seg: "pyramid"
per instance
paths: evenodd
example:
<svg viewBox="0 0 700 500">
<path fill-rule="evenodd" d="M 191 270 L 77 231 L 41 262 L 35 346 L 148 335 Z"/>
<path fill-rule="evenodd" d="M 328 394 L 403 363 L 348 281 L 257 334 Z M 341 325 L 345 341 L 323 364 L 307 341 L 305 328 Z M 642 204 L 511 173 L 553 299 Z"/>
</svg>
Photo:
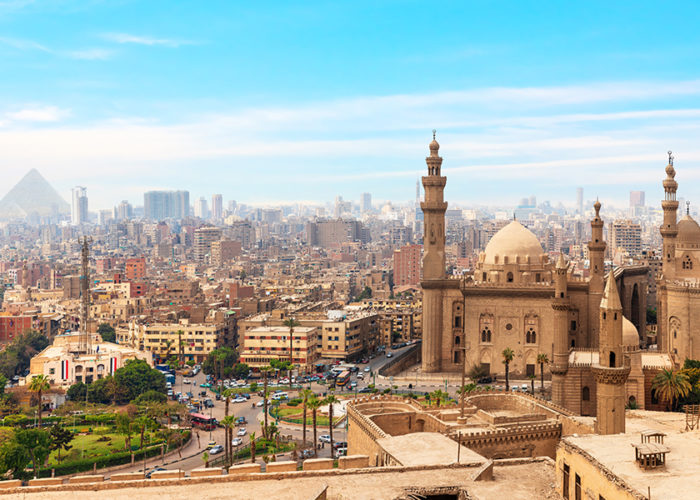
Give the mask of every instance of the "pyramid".
<svg viewBox="0 0 700 500">
<path fill-rule="evenodd" d="M 57 214 L 70 214 L 70 206 L 44 178 L 36 169 L 31 169 L 0 201 L 0 219 L 23 218 L 33 214 L 41 216 L 49 216 Z"/>
</svg>

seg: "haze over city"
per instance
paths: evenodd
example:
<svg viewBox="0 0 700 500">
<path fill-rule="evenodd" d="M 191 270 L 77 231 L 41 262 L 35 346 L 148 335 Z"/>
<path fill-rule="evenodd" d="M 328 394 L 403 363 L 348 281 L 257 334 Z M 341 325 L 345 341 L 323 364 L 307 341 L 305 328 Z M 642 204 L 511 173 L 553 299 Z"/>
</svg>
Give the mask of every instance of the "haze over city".
<svg viewBox="0 0 700 500">
<path fill-rule="evenodd" d="M 0 57 L 4 69 L 0 89 L 0 168 L 9 187 L 35 167 L 69 200 L 72 185 L 86 185 L 94 209 L 108 209 L 125 199 L 138 206 L 149 189 L 188 189 L 194 198 L 215 193 L 251 204 L 331 201 L 336 194 L 355 200 L 367 190 L 378 200 L 411 201 L 431 128 L 437 128 L 450 180 L 446 191 L 453 203 L 465 205 L 514 205 L 527 194 L 571 206 L 575 185 L 613 205 L 624 206 L 628 190 L 645 190 L 651 203 L 661 199 L 657 173 L 669 149 L 674 149 L 688 199 L 697 199 L 700 153 L 696 144 L 700 75 L 697 68 L 698 34 L 693 23 L 700 7 L 692 1 L 675 10 L 657 2 L 564 4 L 546 5 L 536 2 L 448 2 L 427 5 L 421 2 L 282 2 L 252 3 L 208 2 L 207 7 L 169 2 L 82 2 L 66 0 L 28 1 L 0 1 Z"/>
</svg>

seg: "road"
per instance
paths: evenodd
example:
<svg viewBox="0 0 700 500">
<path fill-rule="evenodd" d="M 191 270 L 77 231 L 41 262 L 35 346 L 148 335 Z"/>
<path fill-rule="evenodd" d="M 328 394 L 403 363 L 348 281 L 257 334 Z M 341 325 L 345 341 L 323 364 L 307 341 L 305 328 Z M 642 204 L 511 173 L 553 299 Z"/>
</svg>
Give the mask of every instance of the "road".
<svg viewBox="0 0 700 500">
<path fill-rule="evenodd" d="M 224 445 L 224 429 L 218 428 L 210 432 L 195 429 L 192 439 L 182 450 L 182 460 L 178 459 L 178 453 L 166 458 L 166 469 L 181 469 L 187 471 L 205 466 L 201 455 L 207 448 L 209 441 Z M 394 381 L 390 378 L 378 377 L 378 370 L 391 359 L 382 354 L 371 359 L 368 364 L 357 364 L 361 371 L 350 380 L 357 382 L 356 392 L 374 382 L 377 388 L 381 389 L 396 385 L 403 389 L 408 389 L 409 381 Z M 257 437 L 261 435 L 262 408 L 255 406 L 262 398 L 255 394 L 251 394 L 251 399 L 244 403 L 230 403 L 229 414 L 238 417 L 244 417 L 248 423 L 244 426 L 246 430 L 241 447 L 249 445 L 251 431 L 255 432 Z M 177 376 L 173 390 L 184 393 L 190 391 L 200 400 L 199 393 L 204 390 L 214 403 L 214 408 L 201 411 L 221 421 L 225 415 L 225 402 L 215 400 L 215 393 L 208 389 L 201 388 L 200 384 L 205 383 L 205 375 L 201 372 L 196 376 L 190 378 L 192 384 L 185 384 L 182 376 Z M 281 435 L 292 435 L 296 441 L 302 442 L 302 426 L 280 423 L 279 427 Z M 311 383 L 303 385 L 322 397 L 328 390 L 327 385 Z M 346 426 L 342 424 L 334 430 L 334 441 L 346 441 Z M 436 389 L 435 385 L 413 383 L 411 389 L 421 392 L 431 392 Z M 143 463 L 138 463 L 131 467 L 114 472 L 143 472 Z M 148 459 L 147 470 L 163 465 L 159 457 Z M 319 452 L 318 457 L 330 457 L 329 447 L 325 446 Z M 307 425 L 307 441 L 313 438 L 311 421 Z M 456 392 L 457 386 L 447 386 L 448 392 L 454 396 Z M 296 397 L 298 393 L 296 390 L 290 391 L 283 388 L 291 398 Z M 327 434 L 329 429 L 319 427 L 317 431 L 318 435 Z M 528 380 L 513 380 L 512 384 L 520 385 L 524 383 L 530 384 Z M 407 348 L 394 350 L 388 349 L 394 355 L 398 355 Z M 223 455 L 219 454 L 209 457 L 213 459 Z M 357 378 L 360 372 L 365 380 Z M 262 388 L 262 382 L 258 380 L 258 385 Z M 536 383 L 536 388 L 539 388 L 539 379 Z M 364 371 L 368 366 L 371 371 Z M 270 416 L 270 423 L 275 420 Z M 260 457 L 257 462 L 262 462 Z"/>
</svg>

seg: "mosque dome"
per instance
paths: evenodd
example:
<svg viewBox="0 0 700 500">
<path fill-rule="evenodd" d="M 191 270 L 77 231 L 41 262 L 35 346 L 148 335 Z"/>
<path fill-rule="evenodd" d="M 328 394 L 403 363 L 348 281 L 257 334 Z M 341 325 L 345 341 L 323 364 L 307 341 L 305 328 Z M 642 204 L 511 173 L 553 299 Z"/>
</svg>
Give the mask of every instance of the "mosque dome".
<svg viewBox="0 0 700 500">
<path fill-rule="evenodd" d="M 623 316 L 622 333 L 622 345 L 625 347 L 632 347 L 639 348 L 639 337 L 638 330 L 630 320 Z"/>
<path fill-rule="evenodd" d="M 700 227 L 696 221 L 689 215 L 685 215 L 678 223 L 678 232 L 677 241 L 679 247 L 683 247 L 692 246 L 696 248 L 700 245 Z"/>
<path fill-rule="evenodd" d="M 529 259 L 529 263 L 533 264 L 541 262 L 541 258 L 544 253 L 541 245 L 536 236 L 519 222 L 514 220 L 497 232 L 491 239 L 484 250 L 485 256 L 484 262 L 487 264 L 503 264 L 506 256 L 508 259 L 508 263 L 516 263 L 527 264 Z"/>
</svg>

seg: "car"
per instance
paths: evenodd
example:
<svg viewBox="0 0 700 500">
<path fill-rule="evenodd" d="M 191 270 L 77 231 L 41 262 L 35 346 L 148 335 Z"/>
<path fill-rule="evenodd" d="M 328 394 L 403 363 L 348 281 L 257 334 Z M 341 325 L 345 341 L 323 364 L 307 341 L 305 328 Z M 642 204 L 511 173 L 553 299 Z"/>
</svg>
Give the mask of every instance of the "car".
<svg viewBox="0 0 700 500">
<path fill-rule="evenodd" d="M 517 392 L 519 391 L 519 387 L 517 385 L 513 385 L 511 388 L 512 393 L 513 392 Z"/>
<path fill-rule="evenodd" d="M 162 467 L 156 467 L 147 473 L 145 477 L 150 479 L 153 473 L 161 471 L 165 471 L 168 470 Z"/>
<path fill-rule="evenodd" d="M 310 383 L 311 382 L 315 382 L 319 381 L 320 378 L 317 376 L 315 375 L 309 378 Z"/>
<path fill-rule="evenodd" d="M 333 445 L 334 449 L 338 449 L 340 448 L 347 447 L 347 442 L 339 441 L 333 443 Z"/>
<path fill-rule="evenodd" d="M 210 456 L 211 455 L 215 455 L 216 454 L 221 453 L 224 451 L 224 447 L 221 445 L 215 445 L 217 446 L 213 446 L 209 451 Z"/>
<path fill-rule="evenodd" d="M 356 388 L 357 386 L 357 382 L 355 381 L 351 381 L 350 386 L 352 388 Z"/>
<path fill-rule="evenodd" d="M 364 368 L 364 372 L 370 372 L 371 370 L 369 366 L 368 366 Z"/>
<path fill-rule="evenodd" d="M 362 380 L 364 379 L 364 373 L 360 372 L 359 374 L 358 372 L 357 379 Z"/>
<path fill-rule="evenodd" d="M 238 437 L 234 437 L 236 438 L 233 438 L 231 443 L 233 447 L 234 446 L 238 446 L 242 445 L 243 441 L 242 438 Z"/>
<path fill-rule="evenodd" d="M 389 358 L 393 357 L 393 354 L 390 352 L 386 354 L 386 357 Z"/>
<path fill-rule="evenodd" d="M 241 416 L 242 417 L 237 417 L 235 423 L 236 421 L 236 425 L 240 425 L 248 423 L 245 417 Z"/>
<path fill-rule="evenodd" d="M 526 384 L 522 384 L 520 387 L 522 392 L 527 392 L 528 390 L 528 385 Z"/>
<path fill-rule="evenodd" d="M 263 407 L 264 405 L 264 400 L 261 400 L 256 403 L 256 407 Z"/>
<path fill-rule="evenodd" d="M 239 403 L 246 402 L 247 400 L 246 398 L 241 396 L 237 396 L 231 401 L 234 403 Z"/>
<path fill-rule="evenodd" d="M 167 396 L 172 398 L 174 395 L 174 394 L 172 390 L 168 390 L 167 395 Z"/>
<path fill-rule="evenodd" d="M 212 440 L 208 442 L 207 448 L 210 449 L 216 446 L 216 442 L 213 440 Z"/>
<path fill-rule="evenodd" d="M 493 382 L 493 378 L 490 376 L 484 376 L 486 377 L 481 377 L 478 381 L 479 384 L 488 384 Z"/>
<path fill-rule="evenodd" d="M 319 436 L 319 441 L 323 443 L 329 443 L 331 442 L 331 438 L 330 435 L 326 434 L 322 434 L 324 435 Z"/>
<path fill-rule="evenodd" d="M 246 435 L 247 431 L 248 430 L 244 427 L 242 428 L 240 428 L 237 433 L 237 436 L 241 437 Z"/>
<path fill-rule="evenodd" d="M 213 386 L 210 383 L 206 382 L 201 384 L 200 383 L 200 387 L 205 388 L 210 388 Z"/>
<path fill-rule="evenodd" d="M 340 447 L 342 448 L 337 448 L 334 453 L 336 458 L 339 458 L 347 455 L 347 447 Z"/>
<path fill-rule="evenodd" d="M 249 400 L 250 398 L 250 394 L 248 393 L 241 393 L 240 396 L 246 398 L 244 399 Z"/>
<path fill-rule="evenodd" d="M 222 400 L 222 398 L 221 394 L 217 393 L 215 396 L 216 400 L 218 401 Z"/>
<path fill-rule="evenodd" d="M 372 389 L 368 387 L 364 387 L 357 392 L 362 393 L 371 393 L 372 391 Z"/>
<path fill-rule="evenodd" d="M 301 451 L 301 457 L 302 459 L 314 457 L 314 450 L 312 449 L 305 449 Z"/>
<path fill-rule="evenodd" d="M 192 380 L 188 378 L 184 378 L 183 381 L 184 384 L 192 384 Z"/>
</svg>

